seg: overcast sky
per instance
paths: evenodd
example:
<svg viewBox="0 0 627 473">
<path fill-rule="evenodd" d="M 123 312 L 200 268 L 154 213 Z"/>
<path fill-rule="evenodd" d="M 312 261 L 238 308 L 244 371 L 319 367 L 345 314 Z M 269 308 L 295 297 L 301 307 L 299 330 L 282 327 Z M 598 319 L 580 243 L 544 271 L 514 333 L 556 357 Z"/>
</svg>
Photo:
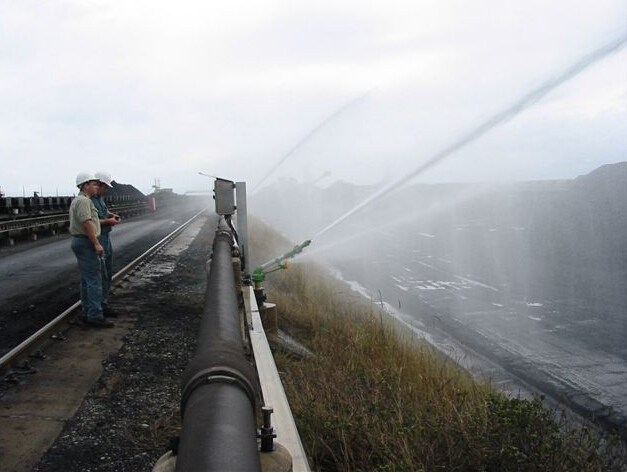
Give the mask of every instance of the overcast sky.
<svg viewBox="0 0 627 473">
<path fill-rule="evenodd" d="M 0 0 L 0 186 L 7 195 L 74 194 L 74 175 L 83 170 L 108 170 L 118 182 L 133 184 L 147 194 L 155 179 L 178 192 L 202 189 L 213 184 L 198 171 L 247 182 L 251 188 L 292 149 L 296 148 L 266 182 L 285 176 L 311 181 L 328 172 L 320 186 L 339 179 L 359 183 L 393 182 L 499 111 L 599 47 L 627 35 L 627 1 L 614 1 L 322 1 L 58 1 Z M 444 182 L 573 178 L 606 163 L 627 161 L 627 48 L 622 47 L 547 94 L 540 101 L 416 177 L 419 182 Z"/>
</svg>

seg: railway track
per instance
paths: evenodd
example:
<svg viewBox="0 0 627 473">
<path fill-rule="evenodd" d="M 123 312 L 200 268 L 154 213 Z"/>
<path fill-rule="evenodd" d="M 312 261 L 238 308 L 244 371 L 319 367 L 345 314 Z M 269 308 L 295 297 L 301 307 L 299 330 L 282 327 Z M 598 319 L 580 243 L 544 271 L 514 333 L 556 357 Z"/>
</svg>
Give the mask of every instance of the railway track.
<svg viewBox="0 0 627 473">
<path fill-rule="evenodd" d="M 94 330 L 82 325 L 71 326 L 81 303 L 76 303 L 0 359 L 0 371 L 9 374 L 0 380 L 0 470 L 23 471 L 58 469 L 68 471 L 145 471 L 151 469 L 171 446 L 166 440 L 175 437 L 205 444 L 210 438 L 223 441 L 203 424 L 194 423 L 196 415 L 183 417 L 203 432 L 185 436 L 191 426 L 183 427 L 181 399 L 191 392 L 196 396 L 205 392 L 204 382 L 179 394 L 182 378 L 199 355 L 193 351 L 199 339 L 207 340 L 199 326 L 207 326 L 207 260 L 210 256 L 214 234 L 210 231 L 219 221 L 202 210 L 114 275 L 116 323 L 111 330 Z M 306 459 L 262 326 L 252 286 L 239 287 L 234 278 L 232 263 L 232 236 L 225 239 L 223 231 L 214 233 L 221 236 L 222 274 L 212 268 L 209 277 L 226 295 L 242 291 L 243 300 L 228 306 L 229 333 L 240 336 L 241 320 L 250 321 L 250 354 L 241 346 L 241 363 L 251 368 L 262 387 L 252 380 L 247 386 L 254 386 L 257 393 L 244 404 L 251 421 L 241 426 L 230 418 L 219 419 L 218 425 L 236 425 L 246 431 L 248 458 L 255 459 L 260 453 L 255 441 L 258 431 L 254 412 L 263 405 L 267 412 L 282 413 L 271 422 L 282 432 L 265 438 L 276 438 L 298 467 L 294 471 L 308 470 Z M 38 375 L 9 377 L 16 367 L 23 375 L 29 368 L 19 362 L 46 344 L 48 360 L 32 362 Z M 241 402 L 243 393 L 226 374 L 215 378 L 220 387 L 237 394 L 235 399 Z M 64 343 L 47 343 L 59 333 L 66 335 Z M 230 360 L 220 359 L 219 366 L 227 374 Z M 195 455 L 186 450 L 182 457 L 194 463 Z M 264 415 L 264 428 L 272 430 L 269 416 Z M 229 454 L 220 460 L 229 462 L 241 457 Z M 221 292 L 212 287 L 211 295 Z"/>
<path fill-rule="evenodd" d="M 81 303 L 77 301 L 32 335 L 20 343 L 0 358 L 0 377 L 9 377 L 24 373 L 33 372 L 28 361 L 29 356 L 43 358 L 41 348 L 52 339 L 64 338 L 62 333 L 66 332 L 75 322 Z M 130 275 L 135 269 L 146 262 L 152 256 L 163 249 L 206 210 L 203 209 L 189 219 L 120 270 L 112 277 L 114 285 Z"/>
</svg>

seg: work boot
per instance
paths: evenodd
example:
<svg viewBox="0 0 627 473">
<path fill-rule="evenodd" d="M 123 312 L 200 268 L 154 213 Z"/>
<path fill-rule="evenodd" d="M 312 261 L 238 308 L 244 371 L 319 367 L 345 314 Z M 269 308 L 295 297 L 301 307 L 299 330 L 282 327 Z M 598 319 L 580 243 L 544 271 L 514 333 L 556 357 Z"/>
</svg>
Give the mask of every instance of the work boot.
<svg viewBox="0 0 627 473">
<path fill-rule="evenodd" d="M 117 318 L 118 316 L 117 312 L 113 310 L 107 306 L 103 306 L 103 314 L 105 318 Z"/>
<path fill-rule="evenodd" d="M 100 328 L 111 328 L 115 326 L 112 322 L 108 321 L 103 318 L 104 319 L 88 319 L 84 320 L 84 324 L 88 325 L 89 326 Z"/>
</svg>

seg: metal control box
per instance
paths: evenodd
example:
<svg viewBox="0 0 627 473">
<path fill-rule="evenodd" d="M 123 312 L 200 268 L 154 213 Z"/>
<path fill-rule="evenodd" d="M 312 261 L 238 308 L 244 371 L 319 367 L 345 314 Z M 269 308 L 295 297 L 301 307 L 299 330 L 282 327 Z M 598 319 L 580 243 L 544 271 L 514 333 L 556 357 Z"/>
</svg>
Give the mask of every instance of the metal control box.
<svg viewBox="0 0 627 473">
<path fill-rule="evenodd" d="M 235 202 L 235 185 L 233 181 L 217 178 L 214 184 L 214 194 L 216 213 L 223 216 L 230 215 L 234 215 L 236 207 Z"/>
</svg>

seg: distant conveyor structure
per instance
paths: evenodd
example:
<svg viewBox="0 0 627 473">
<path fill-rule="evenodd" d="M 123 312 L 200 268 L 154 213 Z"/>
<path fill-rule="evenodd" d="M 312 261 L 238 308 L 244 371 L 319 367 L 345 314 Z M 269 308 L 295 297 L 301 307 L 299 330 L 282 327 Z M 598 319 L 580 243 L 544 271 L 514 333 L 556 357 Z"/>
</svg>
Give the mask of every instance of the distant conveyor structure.
<svg viewBox="0 0 627 473">
<path fill-rule="evenodd" d="M 31 197 L 0 197 L 0 245 L 13 245 L 19 239 L 37 240 L 40 235 L 54 235 L 60 232 L 67 231 L 69 224 L 69 207 L 74 196 L 64 196 L 46 197 L 35 196 Z M 104 196 L 108 207 L 125 218 L 143 213 L 148 210 L 148 199 L 137 190 L 126 194 L 118 193 Z"/>
</svg>

